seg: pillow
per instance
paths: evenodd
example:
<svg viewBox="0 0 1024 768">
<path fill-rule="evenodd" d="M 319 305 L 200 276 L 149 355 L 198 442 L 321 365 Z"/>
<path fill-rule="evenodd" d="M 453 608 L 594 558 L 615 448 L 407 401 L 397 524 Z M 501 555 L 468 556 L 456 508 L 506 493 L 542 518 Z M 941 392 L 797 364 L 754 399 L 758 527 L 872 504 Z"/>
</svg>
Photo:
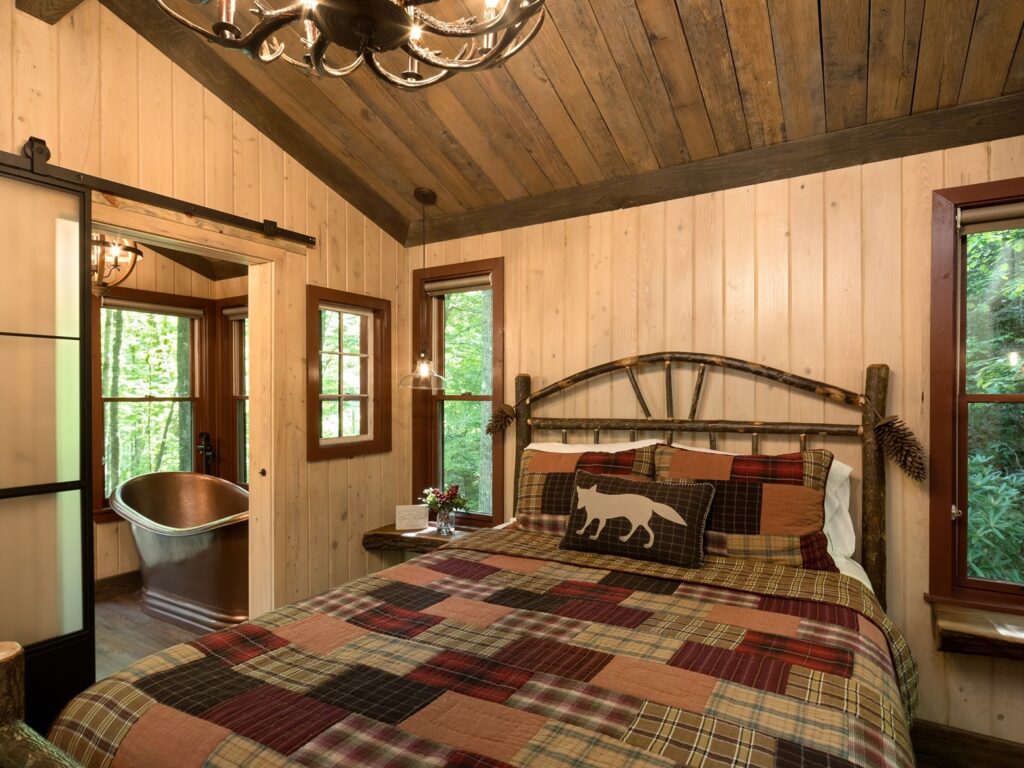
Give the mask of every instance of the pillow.
<svg viewBox="0 0 1024 768">
<path fill-rule="evenodd" d="M 828 542 L 823 532 L 825 487 L 833 455 L 824 449 L 774 456 L 716 454 L 660 445 L 656 450 L 656 471 L 658 480 L 694 480 L 711 481 L 716 490 L 711 512 L 707 524 L 706 548 L 708 553 L 734 557 L 764 560 L 817 570 L 836 570 L 835 564 L 828 552 Z"/>
<path fill-rule="evenodd" d="M 587 451 L 570 453 L 541 451 L 527 448 L 522 454 L 516 511 L 517 527 L 523 530 L 561 535 L 565 533 L 568 517 L 572 509 L 575 473 L 580 469 L 596 474 L 633 475 L 653 480 L 655 444 L 643 447 L 617 452 Z"/>
<path fill-rule="evenodd" d="M 703 545 L 705 524 L 715 491 L 711 483 L 687 483 L 647 481 L 612 475 L 598 475 L 580 470 L 575 476 L 572 509 L 565 534 L 560 544 L 561 549 L 616 555 L 684 567 L 701 567 L 704 559 Z"/>
<path fill-rule="evenodd" d="M 829 471 L 825 491 L 825 521 L 823 530 L 828 541 L 828 552 L 834 558 L 852 558 L 856 547 L 856 534 L 850 510 L 850 478 L 853 470 L 851 466 L 834 458 Z M 699 452 L 730 455 L 739 455 L 734 453 L 698 447 L 673 444 L 673 447 Z"/>
</svg>

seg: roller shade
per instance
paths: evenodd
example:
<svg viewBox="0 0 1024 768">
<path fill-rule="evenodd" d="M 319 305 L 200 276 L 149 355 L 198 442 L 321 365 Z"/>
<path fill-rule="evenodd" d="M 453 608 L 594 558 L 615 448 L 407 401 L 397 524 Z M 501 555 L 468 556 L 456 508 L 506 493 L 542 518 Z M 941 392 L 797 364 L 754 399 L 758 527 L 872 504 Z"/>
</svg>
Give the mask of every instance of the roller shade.
<svg viewBox="0 0 1024 768">
<path fill-rule="evenodd" d="M 224 316 L 230 319 L 234 319 L 247 318 L 248 314 L 248 306 L 236 306 L 234 307 L 228 307 L 221 309 Z"/>
<path fill-rule="evenodd" d="M 1024 201 L 974 208 L 962 209 L 958 211 L 960 230 L 962 234 L 968 234 L 980 232 L 1019 228 L 1024 227 Z"/>
<path fill-rule="evenodd" d="M 491 275 L 489 272 L 484 274 L 434 280 L 426 282 L 423 289 L 427 295 L 432 297 L 452 293 L 492 288 Z"/>
<path fill-rule="evenodd" d="M 105 297 L 102 300 L 102 307 L 110 309 L 119 309 L 185 317 L 198 319 L 204 317 L 204 312 L 200 309 L 135 301 L 115 298 Z"/>
</svg>

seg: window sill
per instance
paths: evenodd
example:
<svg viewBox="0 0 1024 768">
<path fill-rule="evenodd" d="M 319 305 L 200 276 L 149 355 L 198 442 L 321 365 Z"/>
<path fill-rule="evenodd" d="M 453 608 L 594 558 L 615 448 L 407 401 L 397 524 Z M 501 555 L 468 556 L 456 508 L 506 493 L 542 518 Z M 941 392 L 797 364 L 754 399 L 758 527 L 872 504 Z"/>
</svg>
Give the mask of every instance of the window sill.
<svg viewBox="0 0 1024 768">
<path fill-rule="evenodd" d="M 1024 616 L 1000 612 L 990 609 L 946 603 L 932 602 L 933 628 L 937 649 L 943 652 L 959 653 L 1024 660 Z"/>
</svg>

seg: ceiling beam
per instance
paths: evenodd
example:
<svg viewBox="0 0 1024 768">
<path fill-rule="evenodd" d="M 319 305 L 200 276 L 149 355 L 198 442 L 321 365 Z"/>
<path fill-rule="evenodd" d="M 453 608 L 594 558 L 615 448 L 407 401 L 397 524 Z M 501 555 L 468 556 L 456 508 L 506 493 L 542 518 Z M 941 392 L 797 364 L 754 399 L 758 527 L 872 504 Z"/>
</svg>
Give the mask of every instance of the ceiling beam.
<svg viewBox="0 0 1024 768">
<path fill-rule="evenodd" d="M 401 243 L 407 237 L 409 221 L 362 178 L 343 163 L 299 120 L 258 89 L 229 63 L 228 56 L 240 57 L 239 53 L 210 44 L 169 17 L 154 3 L 135 0 L 100 0 L 117 16 L 215 95 L 386 232 Z"/>
<path fill-rule="evenodd" d="M 427 225 L 429 243 L 642 205 L 785 178 L 1024 134 L 1024 94 L 1013 95 L 904 117 L 688 163 L 641 174 L 474 209 L 468 212 L 430 218 Z M 420 220 L 411 221 L 405 246 L 419 245 L 422 241 Z"/>
<path fill-rule="evenodd" d="M 16 9 L 22 11 L 51 25 L 57 23 L 68 13 L 81 4 L 84 0 L 16 0 L 15 5 Z"/>
</svg>

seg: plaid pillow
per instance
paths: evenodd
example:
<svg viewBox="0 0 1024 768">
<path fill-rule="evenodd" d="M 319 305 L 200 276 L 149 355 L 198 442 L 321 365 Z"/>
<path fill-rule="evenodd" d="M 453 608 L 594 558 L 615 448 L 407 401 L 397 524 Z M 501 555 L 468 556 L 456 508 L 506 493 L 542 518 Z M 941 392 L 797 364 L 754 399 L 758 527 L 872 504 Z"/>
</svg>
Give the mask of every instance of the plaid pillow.
<svg viewBox="0 0 1024 768">
<path fill-rule="evenodd" d="M 816 450 L 773 456 L 713 454 L 660 445 L 656 451 L 656 477 L 660 480 L 692 480 L 710 481 L 716 488 L 712 509 L 707 522 L 706 551 L 711 554 L 740 558 L 757 559 L 817 570 L 838 570 L 827 551 L 827 540 L 823 531 L 825 487 L 833 457 L 830 451 Z"/>
<path fill-rule="evenodd" d="M 703 544 L 705 524 L 716 489 L 709 483 L 656 482 L 611 475 L 597 475 L 582 470 L 575 475 L 573 505 L 566 532 L 560 544 L 561 549 L 616 555 L 685 567 L 701 567 L 704 560 Z"/>
<path fill-rule="evenodd" d="M 568 518 L 573 508 L 574 480 L 577 470 L 603 475 L 633 475 L 652 480 L 654 473 L 655 445 L 638 448 L 615 452 L 556 453 L 527 449 L 523 452 L 520 473 L 516 514 L 517 527 L 524 530 L 561 535 L 565 533 Z"/>
</svg>

